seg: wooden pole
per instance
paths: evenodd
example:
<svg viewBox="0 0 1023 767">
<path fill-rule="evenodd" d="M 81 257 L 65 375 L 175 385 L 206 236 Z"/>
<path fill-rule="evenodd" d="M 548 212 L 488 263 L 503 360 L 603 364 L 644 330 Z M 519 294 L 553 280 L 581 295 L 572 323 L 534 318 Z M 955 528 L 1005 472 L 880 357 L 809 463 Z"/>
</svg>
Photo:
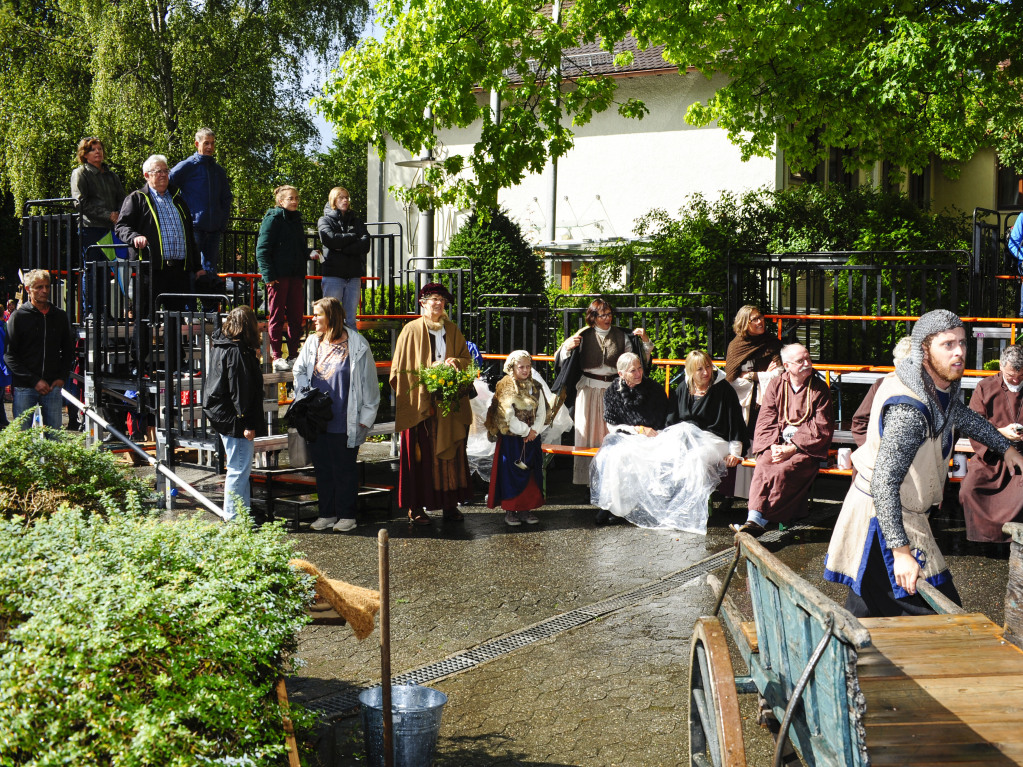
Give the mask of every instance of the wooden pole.
<svg viewBox="0 0 1023 767">
<path fill-rule="evenodd" d="M 389 597 L 389 537 L 386 529 L 380 529 L 378 536 L 379 576 L 379 586 L 381 602 L 380 620 L 381 669 L 384 762 L 385 767 L 394 767 L 392 704 L 391 695 L 390 636 Z"/>
</svg>

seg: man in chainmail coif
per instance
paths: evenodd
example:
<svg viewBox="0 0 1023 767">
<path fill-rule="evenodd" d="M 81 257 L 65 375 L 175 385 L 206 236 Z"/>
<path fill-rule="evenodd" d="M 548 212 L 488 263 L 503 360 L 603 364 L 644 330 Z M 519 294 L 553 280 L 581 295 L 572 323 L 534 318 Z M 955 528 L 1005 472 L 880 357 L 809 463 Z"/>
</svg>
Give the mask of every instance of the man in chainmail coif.
<svg viewBox="0 0 1023 767">
<path fill-rule="evenodd" d="M 928 511 L 942 500 L 955 429 L 1002 455 L 1011 472 L 1023 473 L 1023 457 L 989 422 L 963 404 L 959 397 L 960 381 L 965 370 L 966 332 L 960 319 L 948 310 L 935 310 L 920 317 L 912 332 L 912 351 L 881 384 L 874 399 L 865 443 L 851 455 L 857 475 L 847 494 L 827 551 L 824 578 L 850 586 L 846 606 L 856 617 L 870 617 L 925 614 L 934 612 L 917 592 L 917 579 L 922 577 L 959 605 L 961 600 L 929 526 Z"/>
</svg>

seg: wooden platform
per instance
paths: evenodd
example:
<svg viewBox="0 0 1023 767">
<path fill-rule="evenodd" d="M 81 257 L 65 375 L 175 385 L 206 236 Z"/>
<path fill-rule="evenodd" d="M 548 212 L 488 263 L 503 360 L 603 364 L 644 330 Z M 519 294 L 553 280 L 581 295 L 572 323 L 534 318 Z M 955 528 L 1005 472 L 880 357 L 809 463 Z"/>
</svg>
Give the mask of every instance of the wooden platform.
<svg viewBox="0 0 1023 767">
<path fill-rule="evenodd" d="M 869 631 L 873 646 L 860 652 L 857 669 L 860 686 L 867 700 L 866 741 L 873 765 L 1023 765 L 1023 651 L 1002 639 L 1002 629 L 981 613 L 903 618 L 860 619 Z"/>
</svg>

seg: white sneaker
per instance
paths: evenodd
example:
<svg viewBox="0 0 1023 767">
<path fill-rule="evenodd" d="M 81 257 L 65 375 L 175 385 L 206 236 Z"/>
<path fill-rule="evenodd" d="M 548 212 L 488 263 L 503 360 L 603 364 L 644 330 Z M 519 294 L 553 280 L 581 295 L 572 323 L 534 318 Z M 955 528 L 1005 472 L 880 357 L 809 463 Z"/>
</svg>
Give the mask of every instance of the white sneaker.
<svg viewBox="0 0 1023 767">
<path fill-rule="evenodd" d="M 355 519 L 343 518 L 338 520 L 336 524 L 333 525 L 333 531 L 338 532 L 346 532 L 356 529 L 357 524 Z"/>
<path fill-rule="evenodd" d="M 310 526 L 311 529 L 315 531 L 323 531 L 333 527 L 338 522 L 338 518 L 327 518 L 319 517 Z"/>
<path fill-rule="evenodd" d="M 272 370 L 275 372 L 287 372 L 291 370 L 291 366 L 288 360 L 281 358 L 275 358 L 272 363 Z"/>
<path fill-rule="evenodd" d="M 539 519 L 530 511 L 523 512 L 518 512 L 518 517 L 520 521 L 530 525 L 539 524 Z"/>
<path fill-rule="evenodd" d="M 519 518 L 516 512 L 512 511 L 508 511 L 505 515 L 504 522 L 509 526 L 520 526 L 522 523 Z"/>
</svg>

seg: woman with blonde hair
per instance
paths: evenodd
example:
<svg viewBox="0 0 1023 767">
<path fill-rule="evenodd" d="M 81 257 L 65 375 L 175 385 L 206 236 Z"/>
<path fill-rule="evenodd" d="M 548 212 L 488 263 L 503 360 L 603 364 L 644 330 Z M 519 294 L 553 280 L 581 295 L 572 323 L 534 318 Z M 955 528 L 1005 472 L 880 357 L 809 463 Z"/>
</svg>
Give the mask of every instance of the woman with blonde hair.
<svg viewBox="0 0 1023 767">
<path fill-rule="evenodd" d="M 370 238 L 365 223 L 352 211 L 350 193 L 344 188 L 339 186 L 331 189 L 326 206 L 317 226 L 322 248 L 321 284 L 323 295 L 336 297 L 342 303 L 348 323 L 354 328 L 361 292 L 361 279 L 366 273 L 365 258 L 370 248 Z"/>
<path fill-rule="evenodd" d="M 693 351 L 686 358 L 687 379 L 679 386 L 677 407 L 669 414 L 667 426 L 658 432 L 644 426 L 629 433 L 620 429 L 608 435 L 595 459 L 591 473 L 591 503 L 640 527 L 706 533 L 710 495 L 726 472 L 726 467 L 739 463 L 739 456 L 748 446 L 736 395 L 727 382 L 717 374 L 706 352 Z"/>
<path fill-rule="evenodd" d="M 305 302 L 304 288 L 308 255 L 307 242 L 301 215 L 298 210 L 299 192 L 294 186 L 284 185 L 274 190 L 276 206 L 267 211 L 261 224 L 257 240 L 256 257 L 261 276 L 267 287 L 268 314 L 267 329 L 270 342 L 273 371 L 280 372 L 290 370 L 297 354 L 302 333 Z M 289 359 L 282 358 L 283 339 L 286 331 L 288 339 Z"/>
<path fill-rule="evenodd" d="M 335 297 L 326 297 L 313 302 L 314 332 L 308 336 L 294 366 L 294 377 L 296 393 L 310 386 L 331 395 L 332 403 L 332 418 L 325 429 L 310 446 L 315 474 L 320 516 L 311 525 L 312 530 L 346 532 L 356 528 L 356 507 L 358 491 L 357 455 L 375 420 L 380 398 L 380 390 L 375 364 L 368 341 L 345 323 L 344 309 Z"/>
</svg>

